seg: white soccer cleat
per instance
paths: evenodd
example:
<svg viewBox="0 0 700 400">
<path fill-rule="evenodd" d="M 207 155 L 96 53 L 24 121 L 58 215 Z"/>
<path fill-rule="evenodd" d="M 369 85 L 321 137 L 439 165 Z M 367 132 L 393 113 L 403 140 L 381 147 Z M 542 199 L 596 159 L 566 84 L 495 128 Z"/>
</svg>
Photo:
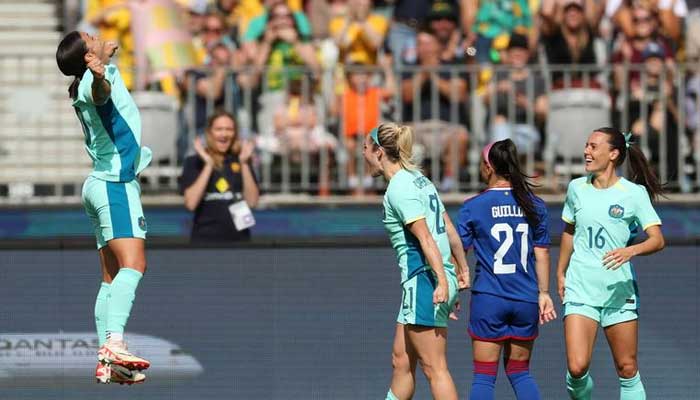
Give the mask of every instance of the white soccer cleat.
<svg viewBox="0 0 700 400">
<path fill-rule="evenodd" d="M 143 358 L 136 356 L 129 352 L 124 341 L 109 340 L 98 350 L 98 359 L 102 364 L 118 365 L 130 370 L 144 370 L 150 367 L 150 362 Z"/>
<path fill-rule="evenodd" d="M 130 370 L 126 368 L 119 365 L 111 365 L 111 383 L 117 383 L 121 385 L 125 384 L 128 385 L 139 384 L 144 382 L 146 378 L 146 375 L 139 371 Z"/>
</svg>

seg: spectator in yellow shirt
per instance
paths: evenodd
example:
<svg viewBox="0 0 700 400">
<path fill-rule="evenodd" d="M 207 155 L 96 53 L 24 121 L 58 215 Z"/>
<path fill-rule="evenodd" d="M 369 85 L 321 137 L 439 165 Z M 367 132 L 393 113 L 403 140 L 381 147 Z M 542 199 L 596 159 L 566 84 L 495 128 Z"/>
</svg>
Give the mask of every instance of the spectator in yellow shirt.
<svg viewBox="0 0 700 400">
<path fill-rule="evenodd" d="M 371 0 L 349 0 L 346 14 L 342 16 L 336 16 L 330 21 L 329 28 L 330 34 L 340 51 L 340 62 L 344 63 L 349 59 L 362 64 L 377 65 L 377 52 L 383 42 L 389 26 L 389 21 L 383 15 L 371 13 Z"/>
<path fill-rule="evenodd" d="M 131 15 L 128 5 L 128 0 L 87 0 L 87 4 L 85 19 L 88 23 L 97 28 L 99 32 L 98 36 L 103 40 L 108 41 L 116 41 L 119 46 L 119 50 L 115 55 L 113 60 L 119 68 L 124 83 L 129 90 L 133 89 L 134 79 L 134 46 L 133 37 L 131 33 Z"/>
<path fill-rule="evenodd" d="M 264 4 L 259 0 L 216 0 L 216 10 L 226 16 L 228 25 L 234 29 L 234 33 L 237 40 L 245 34 L 251 21 L 265 12 L 265 6 L 269 7 L 273 4 Z M 287 0 L 287 4 L 293 12 L 297 12 L 302 11 L 302 0 Z"/>
</svg>

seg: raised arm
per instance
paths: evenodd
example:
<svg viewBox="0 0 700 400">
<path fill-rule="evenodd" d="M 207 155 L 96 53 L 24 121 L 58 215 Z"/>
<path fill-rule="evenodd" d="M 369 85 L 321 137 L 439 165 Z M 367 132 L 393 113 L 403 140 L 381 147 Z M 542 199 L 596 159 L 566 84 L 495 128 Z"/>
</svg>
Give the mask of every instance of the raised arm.
<svg viewBox="0 0 700 400">
<path fill-rule="evenodd" d="M 93 77 L 92 86 L 91 84 L 92 98 L 93 102 L 97 105 L 102 105 L 106 103 L 111 94 L 111 86 L 109 81 L 105 77 L 106 68 L 102 61 L 97 56 L 90 52 L 85 55 L 85 60 L 87 64 L 87 68 L 92 72 Z"/>
<path fill-rule="evenodd" d="M 203 197 L 214 167 L 214 163 L 213 160 L 205 150 L 199 138 L 195 138 L 194 145 L 195 150 L 204 163 L 204 166 L 194 182 L 189 186 L 184 189 L 184 199 L 185 207 L 190 211 L 194 211 L 200 203 Z"/>
<path fill-rule="evenodd" d="M 253 154 L 255 147 L 254 143 L 251 141 L 245 141 L 242 146 L 239 156 L 239 160 L 242 167 L 241 172 L 243 180 L 243 197 L 249 207 L 254 208 L 257 206 L 259 199 L 259 188 L 252 171 L 250 164 L 250 160 Z"/>
</svg>

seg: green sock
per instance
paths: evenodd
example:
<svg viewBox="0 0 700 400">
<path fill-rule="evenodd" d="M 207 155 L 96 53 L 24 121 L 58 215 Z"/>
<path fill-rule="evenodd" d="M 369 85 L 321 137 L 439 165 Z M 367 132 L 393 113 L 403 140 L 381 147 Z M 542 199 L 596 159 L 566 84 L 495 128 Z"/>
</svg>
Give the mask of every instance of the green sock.
<svg viewBox="0 0 700 400">
<path fill-rule="evenodd" d="M 588 371 L 580 378 L 573 378 L 567 370 L 566 380 L 567 386 L 567 390 L 569 394 L 571 399 L 578 400 L 590 400 L 593 388 L 594 387 L 593 380 L 590 376 Z"/>
<path fill-rule="evenodd" d="M 645 390 L 643 385 L 641 379 L 639 372 L 637 372 L 636 375 L 631 378 L 619 378 L 620 382 L 621 389 L 620 394 L 620 400 L 646 400 L 646 395 Z"/>
<path fill-rule="evenodd" d="M 128 320 L 135 296 L 136 289 L 143 275 L 139 272 L 133 269 L 126 267 L 122 267 L 112 282 L 108 299 L 108 317 L 106 329 L 107 333 L 118 333 L 120 337 L 124 333 L 124 328 Z"/>
<path fill-rule="evenodd" d="M 399 400 L 393 393 L 391 389 L 389 389 L 385 400 Z"/>
<path fill-rule="evenodd" d="M 96 331 L 97 331 L 99 346 L 102 346 L 106 340 L 107 310 L 108 312 L 107 304 L 110 287 L 110 283 L 102 282 L 96 298 L 94 311 Z"/>
</svg>

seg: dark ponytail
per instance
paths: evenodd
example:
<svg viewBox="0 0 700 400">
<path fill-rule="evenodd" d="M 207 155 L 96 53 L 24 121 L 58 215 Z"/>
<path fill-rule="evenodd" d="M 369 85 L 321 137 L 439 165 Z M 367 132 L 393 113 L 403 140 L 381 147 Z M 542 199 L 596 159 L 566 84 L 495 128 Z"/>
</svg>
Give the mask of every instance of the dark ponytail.
<svg viewBox="0 0 700 400">
<path fill-rule="evenodd" d="M 59 70 L 66 76 L 71 76 L 75 77 L 68 90 L 69 95 L 72 99 L 76 99 L 78 88 L 81 78 L 87 69 L 87 65 L 85 61 L 85 55 L 88 51 L 87 46 L 85 42 L 77 31 L 73 31 L 65 36 L 60 43 L 57 49 L 56 58 Z"/>
<path fill-rule="evenodd" d="M 608 137 L 608 142 L 612 149 L 617 149 L 620 154 L 615 163 L 616 167 L 621 166 L 629 154 L 629 162 L 630 180 L 635 183 L 645 187 L 651 200 L 655 201 L 664 194 L 664 188 L 655 174 L 642 150 L 630 139 L 629 144 L 624 134 L 619 129 L 608 127 L 604 127 L 593 131 L 606 134 Z"/>
<path fill-rule="evenodd" d="M 521 170 L 516 147 L 512 140 L 507 139 L 493 143 L 488 155 L 488 160 L 497 175 L 509 181 L 512 187 L 512 193 L 517 203 L 522 210 L 528 223 L 532 228 L 540 222 L 533 202 L 534 196 L 532 189 L 537 186 L 528 181 L 532 178 L 527 175 Z"/>
</svg>

